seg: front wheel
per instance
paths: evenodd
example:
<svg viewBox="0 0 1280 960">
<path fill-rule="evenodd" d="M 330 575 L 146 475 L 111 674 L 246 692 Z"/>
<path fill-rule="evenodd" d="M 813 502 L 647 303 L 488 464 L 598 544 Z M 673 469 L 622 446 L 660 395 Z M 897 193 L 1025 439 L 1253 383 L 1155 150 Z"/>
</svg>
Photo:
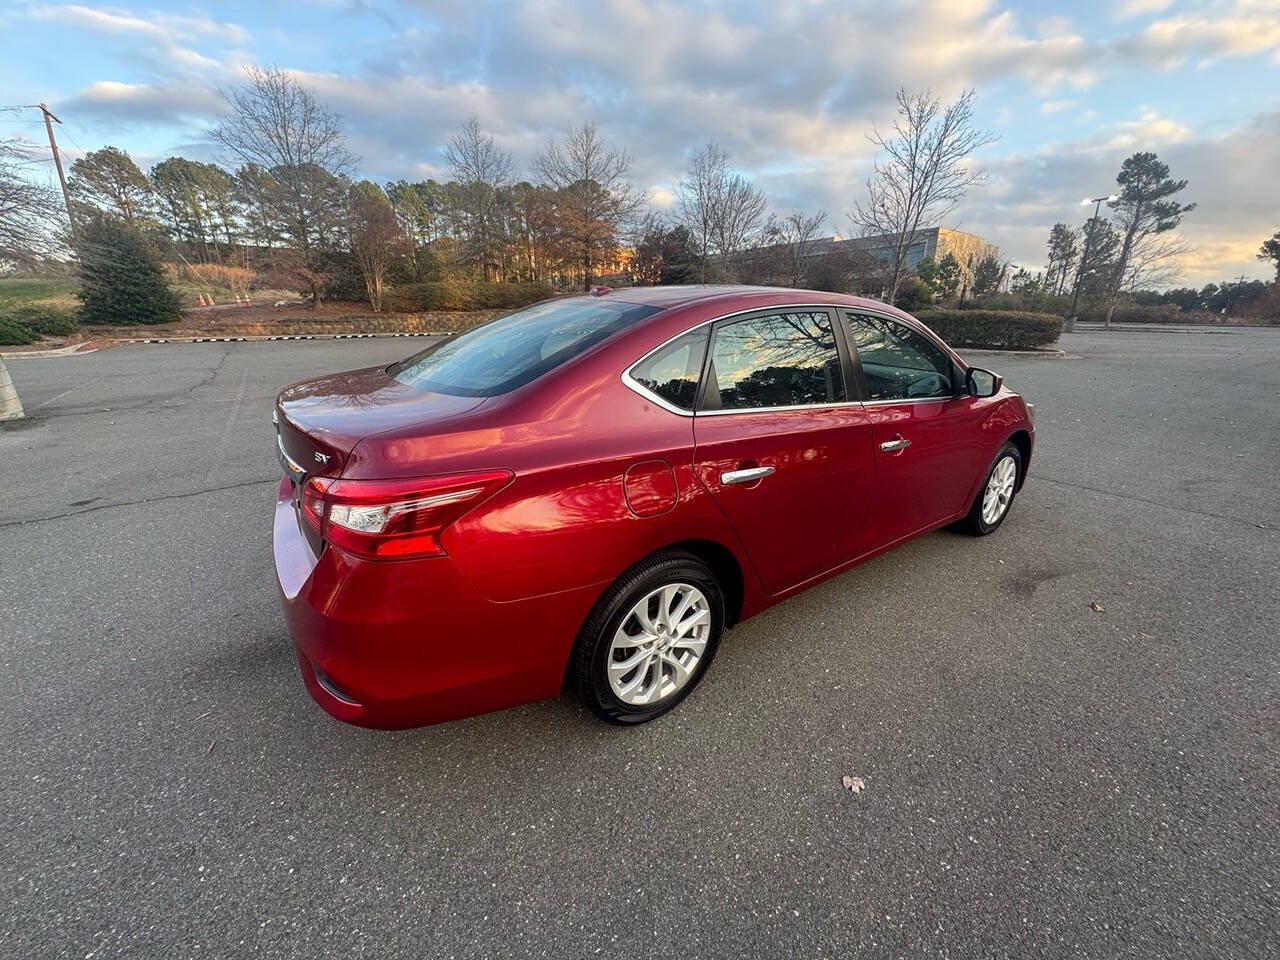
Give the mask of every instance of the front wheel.
<svg viewBox="0 0 1280 960">
<path fill-rule="evenodd" d="M 582 628 L 571 661 L 571 677 L 587 705 L 601 718 L 614 724 L 638 724 L 655 718 L 677 705 L 701 679 L 716 652 L 724 624 L 724 600 L 713 572 L 699 558 L 680 552 L 664 552 L 650 557 L 622 575 L 598 602 Z"/>
<path fill-rule="evenodd" d="M 1006 517 L 1015 495 L 1022 467 L 1022 455 L 1017 446 L 1011 442 L 1006 442 L 997 454 L 975 499 L 968 514 L 959 524 L 962 529 L 976 536 L 983 536 L 993 533 L 1002 523 Z"/>
</svg>

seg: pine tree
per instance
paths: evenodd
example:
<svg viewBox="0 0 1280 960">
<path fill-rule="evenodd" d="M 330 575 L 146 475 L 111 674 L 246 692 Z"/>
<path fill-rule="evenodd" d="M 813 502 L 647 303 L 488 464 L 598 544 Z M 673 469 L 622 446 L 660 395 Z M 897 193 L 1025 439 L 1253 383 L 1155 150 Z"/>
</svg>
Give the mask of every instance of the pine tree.
<svg viewBox="0 0 1280 960">
<path fill-rule="evenodd" d="M 140 230 L 113 217 L 103 216 L 94 219 L 86 227 L 78 250 L 80 263 L 80 320 L 86 324 L 161 324 L 179 319 L 181 314 L 180 302 L 167 283 L 159 260 L 150 242 Z"/>
</svg>

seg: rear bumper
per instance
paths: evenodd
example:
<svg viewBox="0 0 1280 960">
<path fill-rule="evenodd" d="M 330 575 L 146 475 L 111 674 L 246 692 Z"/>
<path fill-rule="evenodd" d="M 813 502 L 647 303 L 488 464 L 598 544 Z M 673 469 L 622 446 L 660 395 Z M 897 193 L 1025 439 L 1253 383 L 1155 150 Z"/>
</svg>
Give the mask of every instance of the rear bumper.
<svg viewBox="0 0 1280 960">
<path fill-rule="evenodd" d="M 494 602 L 482 595 L 447 556 L 403 561 L 367 561 L 330 547 L 317 557 L 299 528 L 287 476 L 278 490 L 273 541 L 275 566 L 285 614 L 307 690 L 320 706 L 337 719 L 363 726 L 391 729 L 427 725 L 557 695 L 562 685 L 566 661 L 577 632 L 599 592 L 596 586 L 510 602 Z"/>
</svg>

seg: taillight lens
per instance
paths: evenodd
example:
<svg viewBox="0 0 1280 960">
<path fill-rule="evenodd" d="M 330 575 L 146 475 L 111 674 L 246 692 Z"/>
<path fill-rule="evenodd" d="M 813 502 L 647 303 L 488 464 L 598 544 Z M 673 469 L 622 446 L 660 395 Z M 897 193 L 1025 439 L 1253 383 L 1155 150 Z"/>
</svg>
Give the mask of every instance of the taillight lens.
<svg viewBox="0 0 1280 960">
<path fill-rule="evenodd" d="M 301 500 L 303 516 L 325 540 L 353 554 L 370 558 L 393 559 L 444 555 L 439 537 L 444 528 L 507 485 L 513 477 L 512 472 L 503 470 L 401 480 L 359 480 L 310 478 L 304 487 Z"/>
</svg>

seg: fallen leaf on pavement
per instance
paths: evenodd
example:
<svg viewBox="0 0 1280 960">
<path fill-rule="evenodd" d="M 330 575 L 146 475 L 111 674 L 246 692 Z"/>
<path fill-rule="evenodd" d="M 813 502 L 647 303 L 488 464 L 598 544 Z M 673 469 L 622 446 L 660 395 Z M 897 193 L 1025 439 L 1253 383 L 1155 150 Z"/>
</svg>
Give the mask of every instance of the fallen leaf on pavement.
<svg viewBox="0 0 1280 960">
<path fill-rule="evenodd" d="M 859 777 L 844 776 L 842 782 L 844 787 L 848 789 L 855 794 L 859 794 L 865 787 L 865 783 L 863 779 Z"/>
<path fill-rule="evenodd" d="M 1105 608 L 1096 601 L 1091 601 L 1090 608 L 1095 612 L 1105 612 Z"/>
</svg>

